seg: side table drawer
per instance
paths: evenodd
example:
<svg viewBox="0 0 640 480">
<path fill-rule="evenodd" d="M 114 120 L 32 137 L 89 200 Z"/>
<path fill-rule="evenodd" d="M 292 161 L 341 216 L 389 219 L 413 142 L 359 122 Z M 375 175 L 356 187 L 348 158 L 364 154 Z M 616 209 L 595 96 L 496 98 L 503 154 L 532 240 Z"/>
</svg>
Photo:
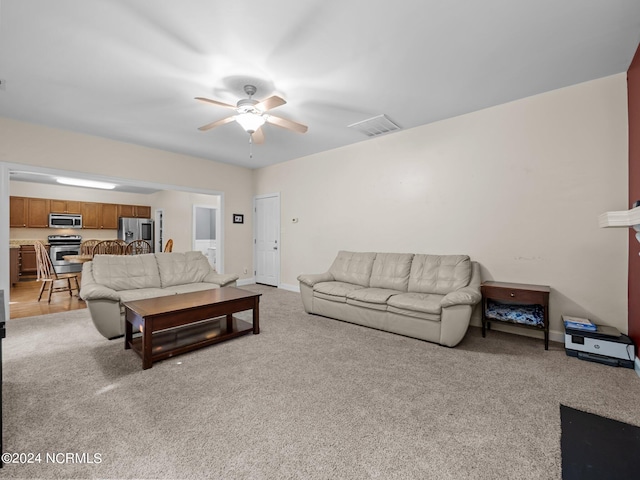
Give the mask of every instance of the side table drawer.
<svg viewBox="0 0 640 480">
<path fill-rule="evenodd" d="M 482 286 L 481 290 L 483 297 L 499 301 L 506 301 L 511 303 L 532 304 L 546 305 L 548 301 L 548 293 L 528 290 L 520 290 L 501 287 L 489 286 Z"/>
</svg>

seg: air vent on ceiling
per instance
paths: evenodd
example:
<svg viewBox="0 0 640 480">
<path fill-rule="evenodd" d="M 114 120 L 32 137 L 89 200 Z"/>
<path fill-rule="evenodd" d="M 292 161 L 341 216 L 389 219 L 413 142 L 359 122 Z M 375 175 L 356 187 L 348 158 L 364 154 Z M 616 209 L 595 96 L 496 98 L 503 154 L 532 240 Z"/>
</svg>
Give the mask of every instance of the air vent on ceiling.
<svg viewBox="0 0 640 480">
<path fill-rule="evenodd" d="M 383 114 L 358 122 L 348 125 L 348 128 L 353 128 L 361 132 L 370 137 L 382 135 L 400 129 L 400 126 L 391 121 L 386 115 Z"/>
</svg>

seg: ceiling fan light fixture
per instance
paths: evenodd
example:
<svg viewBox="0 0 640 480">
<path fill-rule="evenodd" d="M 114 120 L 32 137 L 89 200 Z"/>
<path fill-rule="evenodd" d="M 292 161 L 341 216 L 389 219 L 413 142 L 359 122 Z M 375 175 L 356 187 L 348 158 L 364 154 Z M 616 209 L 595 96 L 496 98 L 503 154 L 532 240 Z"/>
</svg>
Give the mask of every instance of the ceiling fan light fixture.
<svg viewBox="0 0 640 480">
<path fill-rule="evenodd" d="M 261 127 L 267 120 L 267 116 L 253 113 L 241 113 L 235 116 L 235 120 L 245 131 L 249 133 L 253 133 Z"/>
</svg>

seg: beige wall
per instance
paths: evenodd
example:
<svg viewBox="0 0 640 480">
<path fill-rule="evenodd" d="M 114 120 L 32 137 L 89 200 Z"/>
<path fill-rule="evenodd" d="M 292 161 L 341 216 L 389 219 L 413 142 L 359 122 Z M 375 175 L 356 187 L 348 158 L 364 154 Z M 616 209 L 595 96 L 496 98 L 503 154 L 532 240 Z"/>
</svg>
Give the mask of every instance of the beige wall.
<svg viewBox="0 0 640 480">
<path fill-rule="evenodd" d="M 627 331 L 627 230 L 597 228 L 597 216 L 606 211 L 627 208 L 627 129 L 626 76 L 620 74 L 529 98 L 254 171 L 255 195 L 280 191 L 282 220 L 281 282 L 295 286 L 297 274 L 325 272 L 339 250 L 403 252 L 446 254 L 468 254 L 482 265 L 483 279 L 551 285 L 551 338 L 560 339 L 561 314 L 583 315 Z"/>
<path fill-rule="evenodd" d="M 237 273 L 242 277 L 243 268 L 252 257 L 252 238 L 243 230 L 233 228 L 231 213 L 243 213 L 247 222 L 252 222 L 252 173 L 249 169 L 174 153 L 96 137 L 0 118 L 0 162 L 85 173 L 97 176 L 115 177 L 149 183 L 155 183 L 189 191 L 214 191 L 223 193 L 225 245 L 225 272 Z M 3 223 L 2 242 L 8 244 L 8 205 L 4 205 L 0 211 L 7 221 Z M 8 285 L 8 267 L 3 260 L 0 265 L 7 274 L 0 287 Z M 9 185 L 8 179 L 3 177 L 3 185 Z M 192 229 L 189 222 L 187 229 Z"/>
</svg>

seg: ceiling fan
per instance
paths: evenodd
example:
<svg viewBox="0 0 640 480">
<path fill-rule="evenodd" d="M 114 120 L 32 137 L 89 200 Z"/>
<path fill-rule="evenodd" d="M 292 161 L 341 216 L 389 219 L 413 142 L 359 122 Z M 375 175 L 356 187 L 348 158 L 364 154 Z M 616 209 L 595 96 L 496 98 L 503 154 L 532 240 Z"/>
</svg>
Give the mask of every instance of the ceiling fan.
<svg viewBox="0 0 640 480">
<path fill-rule="evenodd" d="M 249 98 L 239 100 L 235 106 L 211 99 L 200 97 L 195 97 L 195 99 L 203 102 L 228 108 L 235 110 L 236 114 L 208 124 L 200 127 L 199 130 L 204 131 L 235 121 L 250 135 L 250 140 L 254 143 L 264 143 L 264 134 L 261 128 L 266 122 L 299 133 L 305 133 L 309 127 L 296 122 L 266 113 L 270 110 L 285 104 L 287 102 L 280 97 L 275 95 L 261 101 L 254 100 L 252 97 L 257 91 L 256 87 L 252 85 L 245 85 L 244 90 Z"/>
</svg>

